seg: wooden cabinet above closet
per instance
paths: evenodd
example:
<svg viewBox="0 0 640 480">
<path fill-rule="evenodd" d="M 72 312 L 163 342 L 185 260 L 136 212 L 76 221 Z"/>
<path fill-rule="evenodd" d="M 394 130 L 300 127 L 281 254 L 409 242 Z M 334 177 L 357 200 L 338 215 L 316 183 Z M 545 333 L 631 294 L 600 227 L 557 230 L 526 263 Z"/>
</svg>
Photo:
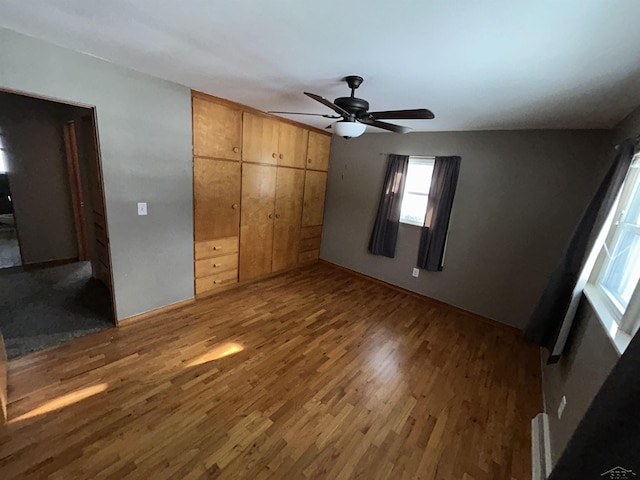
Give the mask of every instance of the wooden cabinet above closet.
<svg viewBox="0 0 640 480">
<path fill-rule="evenodd" d="M 330 154 L 331 140 L 331 136 L 324 135 L 311 131 L 309 133 L 307 155 L 307 164 L 305 168 L 313 170 L 328 171 Z"/>
<path fill-rule="evenodd" d="M 272 118 L 247 112 L 243 112 L 243 153 L 242 158 L 243 162 L 259 163 L 300 168 L 305 168 L 305 160 L 309 132 L 306 129 L 278 121 Z"/>
<path fill-rule="evenodd" d="M 193 155 L 198 156 L 226 159 L 240 161 L 242 154 L 241 150 L 242 144 L 242 110 L 208 100 L 195 95 L 192 100 L 193 118 Z"/>
</svg>

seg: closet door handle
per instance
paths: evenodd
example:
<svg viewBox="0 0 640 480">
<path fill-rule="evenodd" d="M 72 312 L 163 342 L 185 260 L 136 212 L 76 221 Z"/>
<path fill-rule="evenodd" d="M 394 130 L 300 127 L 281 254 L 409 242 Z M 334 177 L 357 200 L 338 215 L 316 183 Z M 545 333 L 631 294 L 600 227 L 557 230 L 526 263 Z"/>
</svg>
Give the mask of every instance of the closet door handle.
<svg viewBox="0 0 640 480">
<path fill-rule="evenodd" d="M 268 216 L 269 219 L 272 219 L 273 218 L 273 214 L 271 213 L 269 213 Z"/>
<path fill-rule="evenodd" d="M 283 153 L 282 155 L 281 153 L 279 156 L 279 159 L 283 159 L 284 157 Z"/>
<path fill-rule="evenodd" d="M 275 158 L 273 159 L 277 158 L 277 154 L 275 153 L 273 153 L 272 156 L 272 158 Z"/>
<path fill-rule="evenodd" d="M 237 147 L 233 147 L 233 151 L 234 153 L 238 153 L 239 152 L 239 148 Z"/>
<path fill-rule="evenodd" d="M 233 203 L 235 204 L 232 204 L 232 209 L 236 209 L 238 208 L 238 204 L 237 203 Z"/>
<path fill-rule="evenodd" d="M 280 218 L 280 214 L 276 213 L 275 217 L 277 218 L 275 219 L 279 219 Z"/>
</svg>

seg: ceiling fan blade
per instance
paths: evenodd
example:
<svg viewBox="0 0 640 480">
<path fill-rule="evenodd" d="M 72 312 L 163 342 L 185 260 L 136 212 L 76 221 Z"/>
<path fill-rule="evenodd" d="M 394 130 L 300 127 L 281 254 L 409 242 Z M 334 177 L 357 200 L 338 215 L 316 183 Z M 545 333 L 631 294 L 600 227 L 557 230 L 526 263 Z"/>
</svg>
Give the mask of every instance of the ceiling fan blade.
<svg viewBox="0 0 640 480">
<path fill-rule="evenodd" d="M 375 119 L 366 117 L 358 120 L 358 121 L 364 124 L 372 126 L 397 133 L 408 133 L 411 129 L 411 128 L 379 121 Z"/>
<path fill-rule="evenodd" d="M 320 116 L 325 118 L 329 118 L 334 119 L 342 118 L 342 116 L 334 115 L 321 114 L 309 113 L 297 112 L 275 111 L 269 111 L 266 113 L 275 114 L 280 114 L 299 115 Z"/>
<path fill-rule="evenodd" d="M 304 94 L 330 108 L 342 116 L 346 117 L 350 117 L 350 113 L 323 97 L 322 96 L 307 92 L 304 92 Z"/>
<path fill-rule="evenodd" d="M 430 110 L 426 109 L 411 109 L 409 110 L 379 111 L 380 112 L 368 112 L 368 115 L 372 116 L 376 119 L 432 119 L 436 117 Z"/>
</svg>

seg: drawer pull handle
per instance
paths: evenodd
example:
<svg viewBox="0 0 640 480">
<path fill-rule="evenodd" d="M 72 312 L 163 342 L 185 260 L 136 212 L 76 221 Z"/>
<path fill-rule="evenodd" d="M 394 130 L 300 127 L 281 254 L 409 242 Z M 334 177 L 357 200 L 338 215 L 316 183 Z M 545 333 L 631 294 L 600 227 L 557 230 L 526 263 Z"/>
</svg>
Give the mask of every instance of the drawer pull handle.
<svg viewBox="0 0 640 480">
<path fill-rule="evenodd" d="M 214 263 L 214 268 L 222 266 L 224 264 L 218 263 Z"/>
<path fill-rule="evenodd" d="M 239 152 L 239 148 L 237 147 L 233 147 L 233 151 L 234 153 L 238 153 Z"/>
<path fill-rule="evenodd" d="M 308 160 L 309 165 L 311 162 L 312 164 L 312 160 L 310 157 Z"/>
<path fill-rule="evenodd" d="M 214 251 L 219 250 L 223 249 L 222 248 L 222 246 L 214 246 L 213 249 Z"/>
<path fill-rule="evenodd" d="M 214 284 L 221 284 L 222 282 L 222 280 L 214 280 Z"/>
</svg>

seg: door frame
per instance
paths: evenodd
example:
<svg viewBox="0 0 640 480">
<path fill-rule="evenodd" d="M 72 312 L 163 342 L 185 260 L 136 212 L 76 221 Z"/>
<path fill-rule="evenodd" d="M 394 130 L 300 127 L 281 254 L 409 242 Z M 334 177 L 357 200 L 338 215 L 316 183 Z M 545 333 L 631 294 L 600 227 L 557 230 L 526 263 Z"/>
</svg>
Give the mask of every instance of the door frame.
<svg viewBox="0 0 640 480">
<path fill-rule="evenodd" d="M 97 108 L 95 105 L 44 95 L 33 92 L 2 87 L 0 85 L 0 92 L 8 93 L 48 101 L 54 102 L 66 105 L 85 108 L 91 111 L 90 116 L 92 120 L 94 137 L 95 151 L 96 169 L 100 186 L 100 197 L 102 202 L 105 215 L 105 232 L 108 239 L 110 239 L 107 205 L 104 184 L 101 150 L 99 138 L 99 134 Z M 117 316 L 116 299 L 113 284 L 114 286 L 113 266 L 110 242 L 107 246 L 109 275 L 110 279 L 110 285 L 108 286 L 110 297 L 110 303 L 112 311 L 112 317 L 115 327 L 119 325 Z"/>
</svg>

